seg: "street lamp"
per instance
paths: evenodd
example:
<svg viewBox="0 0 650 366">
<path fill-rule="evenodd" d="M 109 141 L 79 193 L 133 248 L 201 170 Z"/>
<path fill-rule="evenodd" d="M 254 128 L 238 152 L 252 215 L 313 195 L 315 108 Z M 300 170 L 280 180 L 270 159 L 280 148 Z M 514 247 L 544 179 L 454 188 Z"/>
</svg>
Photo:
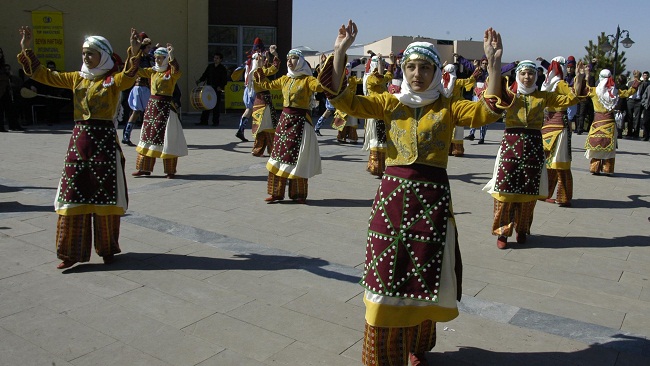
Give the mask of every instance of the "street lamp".
<svg viewBox="0 0 650 366">
<path fill-rule="evenodd" d="M 620 42 L 624 48 L 629 48 L 635 43 L 629 36 L 629 30 L 621 30 L 617 24 L 617 30 L 615 35 L 607 35 L 605 40 L 600 46 L 601 50 L 605 52 L 610 52 L 614 49 L 614 57 L 612 75 L 615 79 L 618 59 L 618 50 L 619 40 L 624 33 L 626 37 Z"/>
</svg>

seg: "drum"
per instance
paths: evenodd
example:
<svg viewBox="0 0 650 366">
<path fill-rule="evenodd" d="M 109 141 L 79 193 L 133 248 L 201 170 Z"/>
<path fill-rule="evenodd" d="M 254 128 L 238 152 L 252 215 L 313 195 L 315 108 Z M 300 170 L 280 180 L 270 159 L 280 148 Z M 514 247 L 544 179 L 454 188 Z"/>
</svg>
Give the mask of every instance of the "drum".
<svg viewBox="0 0 650 366">
<path fill-rule="evenodd" d="M 217 96 L 215 91 L 212 87 L 208 85 L 200 86 L 193 89 L 191 93 L 190 100 L 193 108 L 199 110 L 209 110 L 213 109 L 216 105 L 217 101 Z"/>
</svg>

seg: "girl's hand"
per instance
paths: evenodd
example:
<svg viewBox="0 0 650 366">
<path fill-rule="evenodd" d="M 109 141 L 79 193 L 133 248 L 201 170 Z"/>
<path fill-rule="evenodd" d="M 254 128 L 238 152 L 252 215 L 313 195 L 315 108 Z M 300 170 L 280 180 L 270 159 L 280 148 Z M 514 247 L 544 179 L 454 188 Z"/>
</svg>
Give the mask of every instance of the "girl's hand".
<svg viewBox="0 0 650 366">
<path fill-rule="evenodd" d="M 485 32 L 484 37 L 484 51 L 487 58 L 490 64 L 493 64 L 496 59 L 500 60 L 502 56 L 503 50 L 502 42 L 500 34 L 492 28 L 488 28 Z"/>
<path fill-rule="evenodd" d="M 141 42 L 135 28 L 131 28 L 130 43 L 131 48 L 134 53 L 137 53 L 140 48 Z"/>
<path fill-rule="evenodd" d="M 357 25 L 350 19 L 347 26 L 343 25 L 339 28 L 337 37 L 335 41 L 334 48 L 335 51 L 339 51 L 346 52 L 354 42 L 355 39 L 358 33 Z"/>
<path fill-rule="evenodd" d="M 19 34 L 21 35 L 21 39 L 20 43 L 22 51 L 24 51 L 29 48 L 31 47 L 32 35 L 31 30 L 29 26 L 21 26 L 19 29 Z"/>
<path fill-rule="evenodd" d="M 166 46 L 169 55 L 169 59 L 172 60 L 174 59 L 173 53 L 174 49 L 171 43 L 167 43 Z"/>
</svg>

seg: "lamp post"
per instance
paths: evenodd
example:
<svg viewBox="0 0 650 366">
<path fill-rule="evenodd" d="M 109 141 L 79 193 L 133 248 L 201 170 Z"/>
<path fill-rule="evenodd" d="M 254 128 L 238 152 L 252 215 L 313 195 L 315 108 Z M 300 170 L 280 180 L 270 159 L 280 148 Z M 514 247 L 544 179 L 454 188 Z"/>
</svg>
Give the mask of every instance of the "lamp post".
<svg viewBox="0 0 650 366">
<path fill-rule="evenodd" d="M 625 34 L 625 38 L 620 42 L 624 48 L 630 48 L 635 42 L 631 39 L 630 39 L 628 30 L 621 30 L 619 25 L 617 25 L 616 35 L 606 35 L 607 39 L 599 47 L 605 52 L 609 52 L 614 50 L 614 57 L 612 75 L 616 79 L 616 72 L 618 60 L 618 52 L 619 40 L 622 35 Z"/>
</svg>

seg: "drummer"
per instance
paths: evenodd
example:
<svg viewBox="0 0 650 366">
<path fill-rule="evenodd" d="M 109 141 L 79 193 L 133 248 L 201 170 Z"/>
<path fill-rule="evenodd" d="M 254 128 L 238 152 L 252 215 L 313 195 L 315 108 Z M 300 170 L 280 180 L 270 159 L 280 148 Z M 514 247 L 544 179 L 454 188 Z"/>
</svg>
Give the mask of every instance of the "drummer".
<svg viewBox="0 0 650 366">
<path fill-rule="evenodd" d="M 216 127 L 220 122 L 220 109 L 222 94 L 227 83 L 227 68 L 222 64 L 223 56 L 220 52 L 215 52 L 213 58 L 213 63 L 208 65 L 202 75 L 197 82 L 197 86 L 200 82 L 204 82 L 208 85 L 213 88 L 216 93 L 216 103 L 215 107 L 208 109 L 202 111 L 200 121 L 200 122 L 195 125 L 208 125 L 209 114 L 212 112 L 212 125 Z"/>
<path fill-rule="evenodd" d="M 136 160 L 136 171 L 131 175 L 136 176 L 150 175 L 153 170 L 156 158 L 163 158 L 164 171 L 168 179 L 174 178 L 176 174 L 178 157 L 187 155 L 187 146 L 182 127 L 178 116 L 180 112 L 173 102 L 172 97 L 177 81 L 181 77 L 181 73 L 178 62 L 174 57 L 172 43 L 167 43 L 166 47 L 159 47 L 154 51 L 155 65 L 150 68 L 139 69 L 138 76 L 150 79 L 151 93 L 144 115 L 144 120 L 139 143 L 136 149 L 138 153 Z"/>
</svg>

